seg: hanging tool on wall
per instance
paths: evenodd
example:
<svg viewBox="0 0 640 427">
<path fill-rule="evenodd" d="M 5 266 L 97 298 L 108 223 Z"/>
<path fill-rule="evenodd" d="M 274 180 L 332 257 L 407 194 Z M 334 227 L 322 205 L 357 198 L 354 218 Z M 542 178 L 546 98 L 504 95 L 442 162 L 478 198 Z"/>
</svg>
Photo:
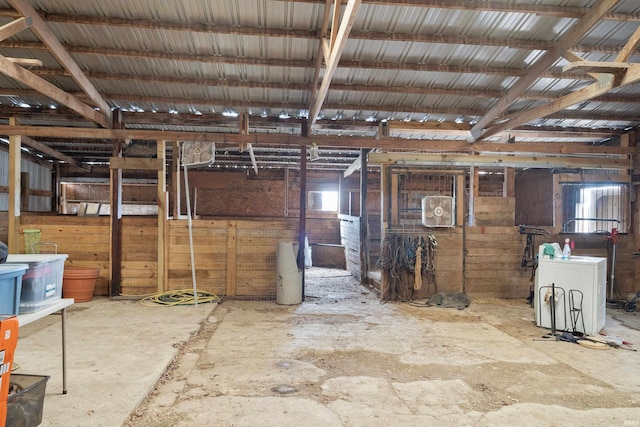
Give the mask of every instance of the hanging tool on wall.
<svg viewBox="0 0 640 427">
<path fill-rule="evenodd" d="M 616 246 L 618 242 L 619 238 L 619 233 L 617 228 L 612 228 L 611 232 L 607 232 L 607 240 L 611 242 L 612 247 L 611 256 L 611 264 L 610 287 L 610 292 L 609 296 L 610 300 L 613 300 L 614 296 L 613 297 L 614 287 L 615 270 L 616 256 Z"/>
</svg>

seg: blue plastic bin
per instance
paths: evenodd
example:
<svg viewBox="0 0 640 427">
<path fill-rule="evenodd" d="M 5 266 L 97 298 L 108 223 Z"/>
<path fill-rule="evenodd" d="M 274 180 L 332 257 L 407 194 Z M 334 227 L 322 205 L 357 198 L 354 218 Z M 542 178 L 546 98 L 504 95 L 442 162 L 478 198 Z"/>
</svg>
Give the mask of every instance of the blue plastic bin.
<svg viewBox="0 0 640 427">
<path fill-rule="evenodd" d="M 0 315 L 17 315 L 19 311 L 19 307 L 21 295 L 22 282 L 22 278 L 24 274 L 29 267 L 27 264 L 0 264 Z"/>
</svg>

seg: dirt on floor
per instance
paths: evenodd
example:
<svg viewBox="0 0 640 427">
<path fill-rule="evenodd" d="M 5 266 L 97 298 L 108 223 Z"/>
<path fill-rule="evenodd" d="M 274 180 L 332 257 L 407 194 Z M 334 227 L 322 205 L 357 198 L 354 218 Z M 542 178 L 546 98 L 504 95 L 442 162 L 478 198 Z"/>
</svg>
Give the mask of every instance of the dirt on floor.
<svg viewBox="0 0 640 427">
<path fill-rule="evenodd" d="M 305 302 L 296 306 L 281 306 L 272 301 L 224 301 L 187 342 L 180 344 L 180 352 L 149 396 L 134 412 L 126 426 L 279 425 L 353 426 L 368 425 L 604 425 L 640 425 L 640 357 L 635 348 L 640 346 L 637 314 L 609 308 L 605 332 L 636 344 L 616 349 L 595 350 L 545 337 L 549 331 L 535 326 L 533 309 L 523 300 L 474 300 L 463 310 L 426 306 L 422 300 L 411 303 L 380 302 L 375 292 L 362 286 L 344 271 L 311 268 L 306 272 Z"/>
</svg>

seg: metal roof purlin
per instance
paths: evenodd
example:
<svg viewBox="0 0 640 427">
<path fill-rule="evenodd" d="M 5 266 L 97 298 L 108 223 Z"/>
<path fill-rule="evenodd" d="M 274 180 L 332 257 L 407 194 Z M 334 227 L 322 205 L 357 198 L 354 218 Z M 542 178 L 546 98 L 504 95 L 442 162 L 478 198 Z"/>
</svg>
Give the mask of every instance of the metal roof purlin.
<svg viewBox="0 0 640 427">
<path fill-rule="evenodd" d="M 493 128 L 485 129 L 485 127 L 495 120 L 501 114 L 523 93 L 530 87 L 533 82 L 539 78 L 541 74 L 549 68 L 569 47 L 573 45 L 603 17 L 619 0 L 602 0 L 597 3 L 566 33 L 560 38 L 555 46 L 544 54 L 531 68 L 528 74 L 520 78 L 511 88 L 504 97 L 497 101 L 495 105 L 473 126 L 470 132 L 470 142 L 474 142 L 481 137 L 487 137 L 496 133 Z"/>
</svg>

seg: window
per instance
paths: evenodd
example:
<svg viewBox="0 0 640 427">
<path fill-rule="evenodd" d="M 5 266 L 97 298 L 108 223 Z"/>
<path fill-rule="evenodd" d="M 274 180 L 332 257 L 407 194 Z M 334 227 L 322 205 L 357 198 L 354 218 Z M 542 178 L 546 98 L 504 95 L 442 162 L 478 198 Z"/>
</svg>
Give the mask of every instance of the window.
<svg viewBox="0 0 640 427">
<path fill-rule="evenodd" d="M 629 225 L 629 190 L 628 185 L 607 183 L 597 184 L 567 183 L 562 185 L 563 207 L 563 232 L 588 233 L 607 232 L 616 227 L 620 233 L 626 233 Z"/>
<path fill-rule="evenodd" d="M 308 209 L 311 210 L 329 212 L 338 212 L 338 192 L 334 191 L 308 191 Z"/>
</svg>

